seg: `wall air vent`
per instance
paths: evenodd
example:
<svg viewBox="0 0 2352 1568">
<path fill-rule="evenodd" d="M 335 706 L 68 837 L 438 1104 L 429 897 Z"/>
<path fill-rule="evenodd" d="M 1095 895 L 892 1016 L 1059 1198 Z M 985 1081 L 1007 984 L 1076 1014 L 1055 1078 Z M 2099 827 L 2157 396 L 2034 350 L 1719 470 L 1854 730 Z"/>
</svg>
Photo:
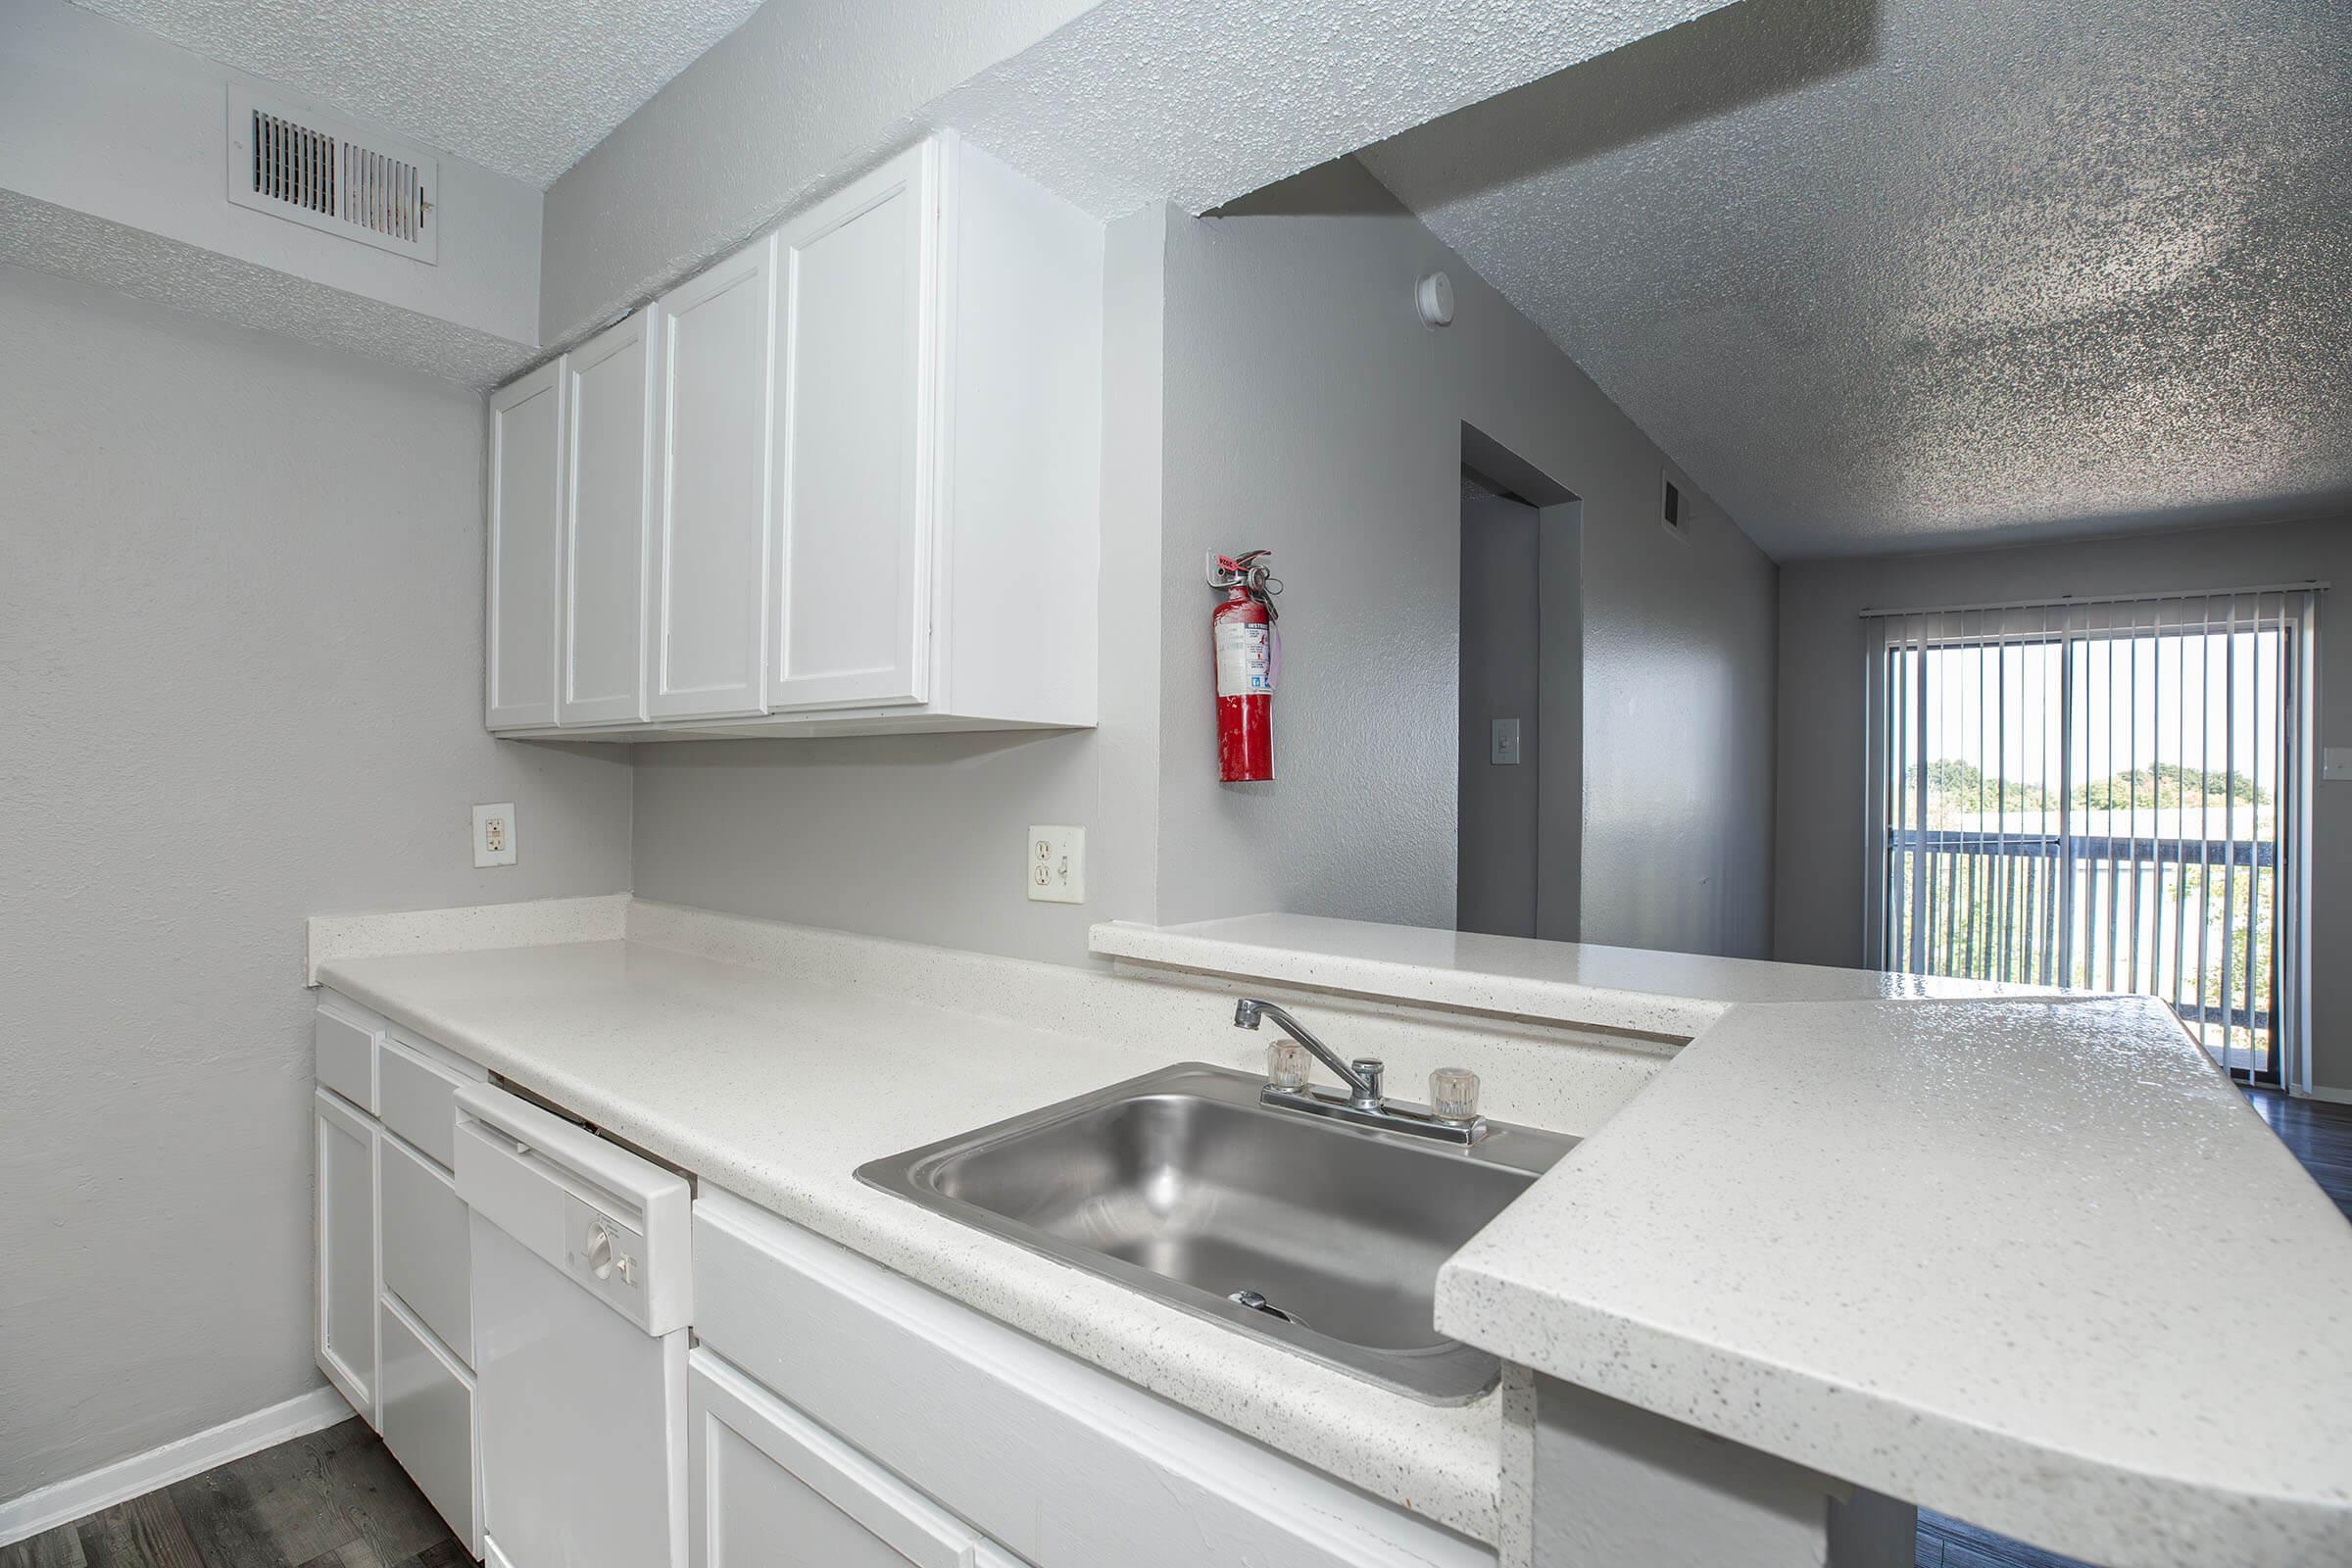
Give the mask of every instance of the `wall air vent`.
<svg viewBox="0 0 2352 1568">
<path fill-rule="evenodd" d="M 227 194 L 229 202 L 432 265 L 437 263 L 439 218 L 437 162 L 416 148 L 291 104 L 269 102 L 232 83 L 227 96 Z"/>
<path fill-rule="evenodd" d="M 1661 469 L 1660 517 L 1665 529 L 1679 537 L 1686 537 L 1685 501 L 1682 485 L 1677 476 L 1671 469 Z"/>
</svg>

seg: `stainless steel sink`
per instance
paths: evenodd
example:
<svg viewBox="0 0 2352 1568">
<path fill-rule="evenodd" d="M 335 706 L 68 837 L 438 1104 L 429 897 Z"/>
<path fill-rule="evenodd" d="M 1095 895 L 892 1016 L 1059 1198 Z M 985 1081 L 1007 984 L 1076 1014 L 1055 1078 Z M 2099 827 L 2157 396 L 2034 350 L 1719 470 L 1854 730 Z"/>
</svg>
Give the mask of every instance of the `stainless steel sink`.
<svg viewBox="0 0 2352 1568">
<path fill-rule="evenodd" d="M 1575 1138 L 1499 1122 L 1470 1150 L 1319 1120 L 1258 1103 L 1259 1078 L 1189 1062 L 860 1167 L 860 1180 L 1019 1245 L 1433 1403 L 1462 1403 L 1494 1384 L 1494 1357 L 1440 1335 L 1432 1323 L 1437 1268 L 1576 1143 Z"/>
</svg>

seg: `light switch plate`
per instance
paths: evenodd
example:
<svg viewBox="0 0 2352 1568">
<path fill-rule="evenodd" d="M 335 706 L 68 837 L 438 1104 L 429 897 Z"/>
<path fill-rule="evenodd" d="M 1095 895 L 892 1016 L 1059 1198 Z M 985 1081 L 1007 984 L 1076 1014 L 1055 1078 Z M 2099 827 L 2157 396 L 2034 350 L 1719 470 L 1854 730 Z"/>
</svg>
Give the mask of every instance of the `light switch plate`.
<svg viewBox="0 0 2352 1568">
<path fill-rule="evenodd" d="M 1081 826 L 1032 826 L 1028 831 L 1025 877 L 1029 900 L 1076 905 L 1085 903 L 1085 830 Z"/>
<path fill-rule="evenodd" d="M 516 863 L 516 840 L 515 808 L 513 802 L 474 806 L 472 809 L 473 864 L 478 868 L 513 865 Z"/>
<path fill-rule="evenodd" d="M 2329 781 L 2352 781 L 2352 748 L 2328 748 L 2323 750 L 2323 779 Z"/>
<path fill-rule="evenodd" d="M 1492 722 L 1491 762 L 1496 765 L 1518 765 L 1521 760 L 1521 721 L 1517 718 L 1497 718 Z"/>
</svg>

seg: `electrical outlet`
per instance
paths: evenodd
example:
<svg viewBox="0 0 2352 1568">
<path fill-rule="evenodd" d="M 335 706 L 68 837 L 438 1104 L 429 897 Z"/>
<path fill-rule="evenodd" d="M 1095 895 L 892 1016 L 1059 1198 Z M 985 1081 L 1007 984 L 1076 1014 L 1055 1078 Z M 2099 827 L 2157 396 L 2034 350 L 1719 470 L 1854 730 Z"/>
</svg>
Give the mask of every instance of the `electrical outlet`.
<svg viewBox="0 0 2352 1568">
<path fill-rule="evenodd" d="M 2323 779 L 2328 781 L 2343 781 L 2352 780 L 2352 749 L 2328 748 L 2323 751 Z"/>
<path fill-rule="evenodd" d="M 512 802 L 476 806 L 472 809 L 473 864 L 478 868 L 516 864 L 516 840 L 515 808 Z"/>
<path fill-rule="evenodd" d="M 1029 829 L 1024 873 L 1027 895 L 1031 901 L 1075 904 L 1085 903 L 1084 858 L 1085 854 L 1085 830 L 1081 826 L 1033 826 Z"/>
</svg>

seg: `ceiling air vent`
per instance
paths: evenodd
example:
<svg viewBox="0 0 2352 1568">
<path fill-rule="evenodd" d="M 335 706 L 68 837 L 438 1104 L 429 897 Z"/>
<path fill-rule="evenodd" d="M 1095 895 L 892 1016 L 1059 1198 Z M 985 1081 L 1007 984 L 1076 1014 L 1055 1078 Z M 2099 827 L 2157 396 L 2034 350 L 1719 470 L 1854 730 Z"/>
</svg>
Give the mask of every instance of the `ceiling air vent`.
<svg viewBox="0 0 2352 1568">
<path fill-rule="evenodd" d="M 438 263 L 437 162 L 416 148 L 290 104 L 270 102 L 232 85 L 228 93 L 227 192 L 229 202 L 430 264 Z"/>
</svg>

